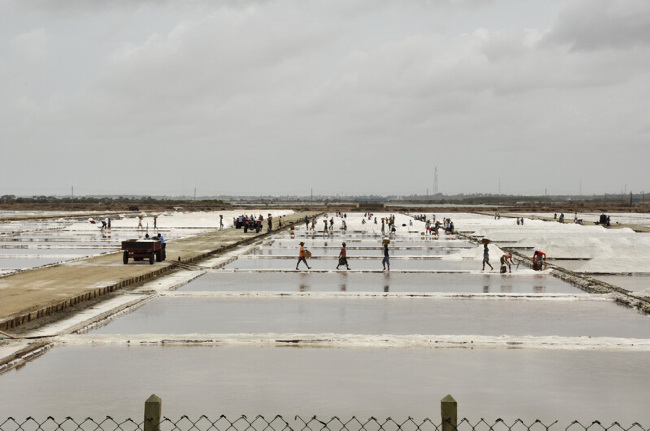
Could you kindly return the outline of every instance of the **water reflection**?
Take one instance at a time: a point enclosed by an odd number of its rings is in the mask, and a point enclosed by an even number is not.
[[[578,289],[554,277],[545,277],[538,280],[532,276],[523,276],[503,277],[498,275],[442,273],[438,274],[426,274],[382,272],[365,273],[342,271],[321,272],[303,271],[295,271],[295,260],[286,258],[286,272],[211,272],[195,279],[180,289],[186,291],[253,291],[276,292],[285,291],[340,292],[343,284],[347,292],[422,292],[487,293],[499,292],[503,284],[513,293],[532,293],[535,285],[535,292],[552,293],[578,293]],[[7,261],[0,258],[0,267],[11,268],[20,268]],[[334,261],[328,264],[321,261],[317,267],[330,269]],[[358,268],[362,261],[354,260],[354,269]]]
[[[544,286],[533,286],[533,292],[536,293],[545,293],[546,289],[546,287]]]
[[[309,281],[310,277],[308,273],[301,272],[300,274],[299,289],[300,292],[303,292],[311,290],[310,284]]]
[[[341,274],[342,278],[340,285],[340,290],[344,292],[347,291],[348,274],[347,273],[343,273]]]

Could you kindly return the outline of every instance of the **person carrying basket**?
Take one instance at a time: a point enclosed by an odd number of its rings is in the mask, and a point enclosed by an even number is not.
[[[300,242],[300,244],[299,258],[296,266],[296,270],[299,270],[298,265],[299,267],[300,262],[304,262],[308,269],[312,269],[311,268],[308,264],[306,259],[307,257],[311,257],[311,253],[307,250],[304,249],[305,242]]]

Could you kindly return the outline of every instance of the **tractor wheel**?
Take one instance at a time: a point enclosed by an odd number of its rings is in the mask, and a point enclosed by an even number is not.
[[[154,252],[150,252],[149,255],[149,263],[152,264],[154,263]]]
[[[123,262],[124,264],[128,264],[129,256],[128,251],[124,251],[123,256]]]
[[[158,250],[156,253],[156,260],[157,262],[161,262],[163,260],[162,255],[162,250]]]

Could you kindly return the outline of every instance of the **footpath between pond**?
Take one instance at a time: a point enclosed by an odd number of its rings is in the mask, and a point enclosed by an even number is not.
[[[239,246],[253,242],[269,234],[266,223],[261,233],[250,232],[244,233],[243,229],[225,229],[168,242],[167,247],[167,260],[150,265],[147,260],[123,264],[121,252],[113,253],[15,273],[0,278],[0,337],[9,338],[26,326],[33,327],[48,323],[70,313],[75,312],[109,297],[112,293],[136,287],[146,282],[170,273],[183,267],[229,251]],[[304,216],[315,217],[318,212],[300,212],[281,217],[283,227],[279,226],[280,217],[274,219],[271,233],[276,233],[304,220]]]

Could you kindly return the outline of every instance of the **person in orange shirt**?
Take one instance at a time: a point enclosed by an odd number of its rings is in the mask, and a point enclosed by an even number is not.
[[[540,251],[535,251],[532,258],[533,262],[533,269],[538,271],[542,270],[542,266],[546,266],[546,255],[544,252]]]
[[[306,253],[304,247],[305,242],[300,242],[300,246],[299,257],[296,267],[296,270],[299,270],[298,266],[302,260],[302,263],[303,261],[308,268],[308,269],[312,269],[311,268],[308,264],[306,258]]]

